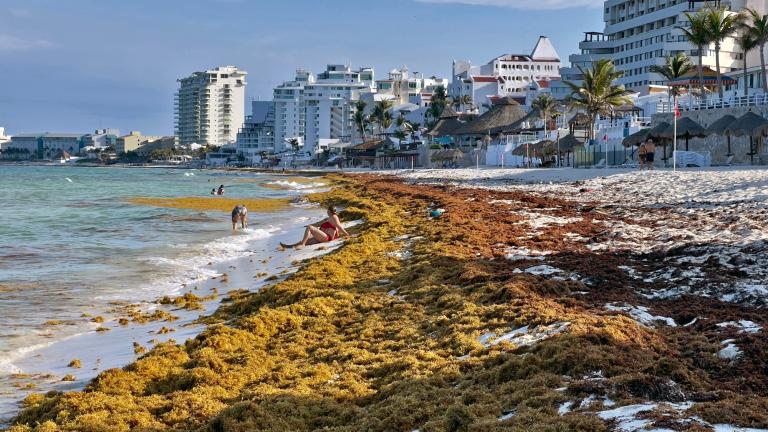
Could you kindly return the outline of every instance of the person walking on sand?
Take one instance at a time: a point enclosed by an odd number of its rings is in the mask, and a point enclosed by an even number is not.
[[[237,204],[233,209],[231,214],[232,224],[232,229],[236,231],[236,226],[238,222],[241,224],[241,228],[244,229],[247,227],[247,208],[242,204]]]
[[[647,150],[645,144],[646,143],[641,143],[638,149],[638,156],[639,168],[641,171],[645,168],[644,167],[646,160]]]
[[[336,210],[332,205],[327,210],[328,217],[322,222],[319,228],[312,225],[307,226],[303,237],[301,241],[294,244],[288,244],[280,243],[281,247],[299,249],[305,246],[320,243],[329,242],[338,239],[341,232],[347,239],[350,235],[344,228],[341,223]]]
[[[654,170],[654,162],[655,156],[656,146],[652,138],[648,138],[645,143],[646,153],[646,164],[649,170]]]

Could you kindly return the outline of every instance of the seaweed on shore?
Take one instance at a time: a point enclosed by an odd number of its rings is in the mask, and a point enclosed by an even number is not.
[[[126,368],[105,370],[82,391],[29,396],[11,432],[131,430],[266,431],[506,431],[609,430],[612,424],[581,408],[562,413],[559,407],[594,396],[597,407],[609,398],[616,403],[630,403],[650,399],[673,402],[684,396],[717,393],[695,411],[707,420],[766,427],[765,396],[757,391],[741,397],[718,389],[739,386],[738,377],[729,377],[714,369],[713,344],[703,337],[678,329],[660,330],[645,326],[624,314],[609,314],[600,306],[569,294],[586,288],[585,282],[551,279],[519,270],[522,264],[502,258],[498,243],[532,248],[538,243],[557,250],[562,239],[531,238],[526,224],[479,200],[469,208],[466,201],[482,196],[481,192],[410,186],[389,178],[336,178],[338,189],[311,196],[314,201],[344,205],[343,219],[365,219],[362,234],[328,255],[302,263],[298,272],[257,292],[237,291],[208,319],[206,331],[183,344],[160,343]],[[618,263],[579,251],[586,275],[604,281],[595,285],[595,299],[627,293],[614,270]],[[528,205],[578,211],[556,199],[516,193],[502,197]],[[436,201],[447,211],[440,219],[427,219],[424,209]],[[587,220],[578,229],[582,236],[597,232],[597,225]],[[576,264],[574,250],[554,259]],[[531,338],[514,338],[516,331]]]

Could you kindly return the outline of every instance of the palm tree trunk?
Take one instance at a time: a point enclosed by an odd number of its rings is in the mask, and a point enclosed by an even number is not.
[[[716,67],[717,79],[716,83],[718,90],[718,95],[722,103],[723,96],[722,81],[720,69],[720,59],[719,61],[720,46],[719,42],[715,44],[716,60]]]
[[[766,81],[766,66],[764,50],[765,48],[765,43],[760,44],[761,71],[762,85],[764,92],[768,92],[768,84]]]
[[[699,44],[698,51],[698,74],[699,78],[700,96],[700,103],[704,98],[705,93],[704,89],[703,72],[703,65],[702,67],[703,59],[703,46]]]
[[[743,92],[745,97],[748,98],[749,94],[748,95],[747,74],[747,53],[745,50],[744,54],[743,71],[743,82],[744,88]]]

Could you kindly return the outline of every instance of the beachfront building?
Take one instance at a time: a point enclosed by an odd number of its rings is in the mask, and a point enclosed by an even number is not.
[[[45,133],[20,134],[12,136],[10,144],[5,147],[11,152],[25,155],[19,159],[53,159],[61,156],[65,153],[69,155],[75,155],[79,153],[83,143],[82,138],[84,134],[62,133],[53,133],[47,132]]]
[[[145,141],[134,150],[137,156],[145,157],[149,157],[153,150],[172,150],[178,147],[178,137],[174,136],[166,136],[161,138]]]
[[[5,135],[5,129],[2,127],[0,127],[0,153],[9,144],[11,139],[10,137]]]
[[[479,108],[481,112],[485,112],[492,106],[494,101],[506,97],[511,97],[520,103],[524,103],[531,84],[549,87],[546,83],[560,77],[561,60],[550,40],[545,36],[540,36],[535,46],[530,54],[509,54],[498,57],[481,66],[473,66],[469,60],[454,60],[453,65],[452,79],[449,89],[449,96],[456,98],[469,96],[474,107]]]
[[[299,139],[303,139],[305,131],[306,115],[304,98],[304,88],[307,84],[314,83],[316,78],[313,73],[303,69],[297,69],[293,80],[282,83],[273,90],[273,98],[275,114],[274,134],[275,152],[278,153],[284,151],[289,140],[294,138]]]
[[[432,95],[438,86],[442,86],[447,89],[449,85],[449,81],[444,78],[438,78],[434,76],[426,78],[421,74],[415,71],[412,75],[406,65],[400,69],[394,69],[389,72],[387,79],[379,80],[376,81],[376,94],[388,96],[397,105],[412,104],[422,107],[428,106]]]
[[[573,65],[584,65],[591,60],[604,57],[611,58],[617,69],[625,73],[617,82],[629,89],[646,95],[651,85],[666,85],[663,77],[649,71],[652,65],[663,65],[667,55],[686,54],[697,62],[698,48],[688,41],[682,29],[689,25],[685,13],[694,13],[702,8],[716,4],[702,1],[660,0],[608,0],[604,2],[603,15],[605,26],[603,32],[590,32],[579,45],[581,53],[571,60]],[[720,72],[727,73],[738,71],[742,64],[743,56],[734,37],[728,38],[721,43],[720,62]],[[756,9],[761,13],[766,13],[766,2],[762,0],[723,0],[716,2],[734,13],[741,11],[748,7]],[[714,43],[705,48],[702,62],[705,67],[716,68]],[[754,65],[759,64],[759,49],[749,53],[748,63]],[[749,78],[753,87],[760,87],[759,74],[753,73]]]
[[[143,145],[162,139],[164,137],[158,136],[142,135],[140,131],[132,131],[127,135],[116,138],[116,154],[120,155],[129,152],[135,152]]]
[[[259,162],[262,158],[261,154],[273,154],[275,151],[275,103],[271,101],[252,101],[252,108],[251,115],[247,116],[242,128],[238,131],[236,145],[236,150],[238,155],[243,157],[247,162],[251,164]]]
[[[224,66],[202,72],[196,72],[189,76],[178,80],[179,88],[175,97],[175,131],[182,146],[187,146],[193,143],[218,146],[236,142],[238,128],[243,124],[245,116],[245,100],[246,72],[234,66]]]
[[[94,133],[84,135],[82,138],[82,148],[88,148],[89,150],[96,149],[102,149],[116,146],[117,139],[120,135],[120,131],[117,129],[99,129],[94,131]]]
[[[317,79],[304,87],[303,99],[305,107],[305,129],[303,145],[303,151],[312,154],[317,151],[322,140],[339,140],[349,143],[354,133],[355,127],[353,122],[354,102],[360,99],[361,94],[375,92],[374,70],[370,68],[361,68],[353,71],[350,65],[331,65],[327,66],[325,71],[317,75]]]

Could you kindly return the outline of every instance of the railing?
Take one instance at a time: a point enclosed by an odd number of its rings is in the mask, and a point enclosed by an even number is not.
[[[703,101],[695,99],[691,100],[684,96],[678,99],[678,106],[681,111],[692,111],[721,108],[742,107],[746,107],[768,105],[768,94],[760,92],[747,96],[734,96],[721,99],[717,97]],[[674,111],[674,104],[670,102],[659,102],[657,105],[657,112],[662,113],[670,113]]]

